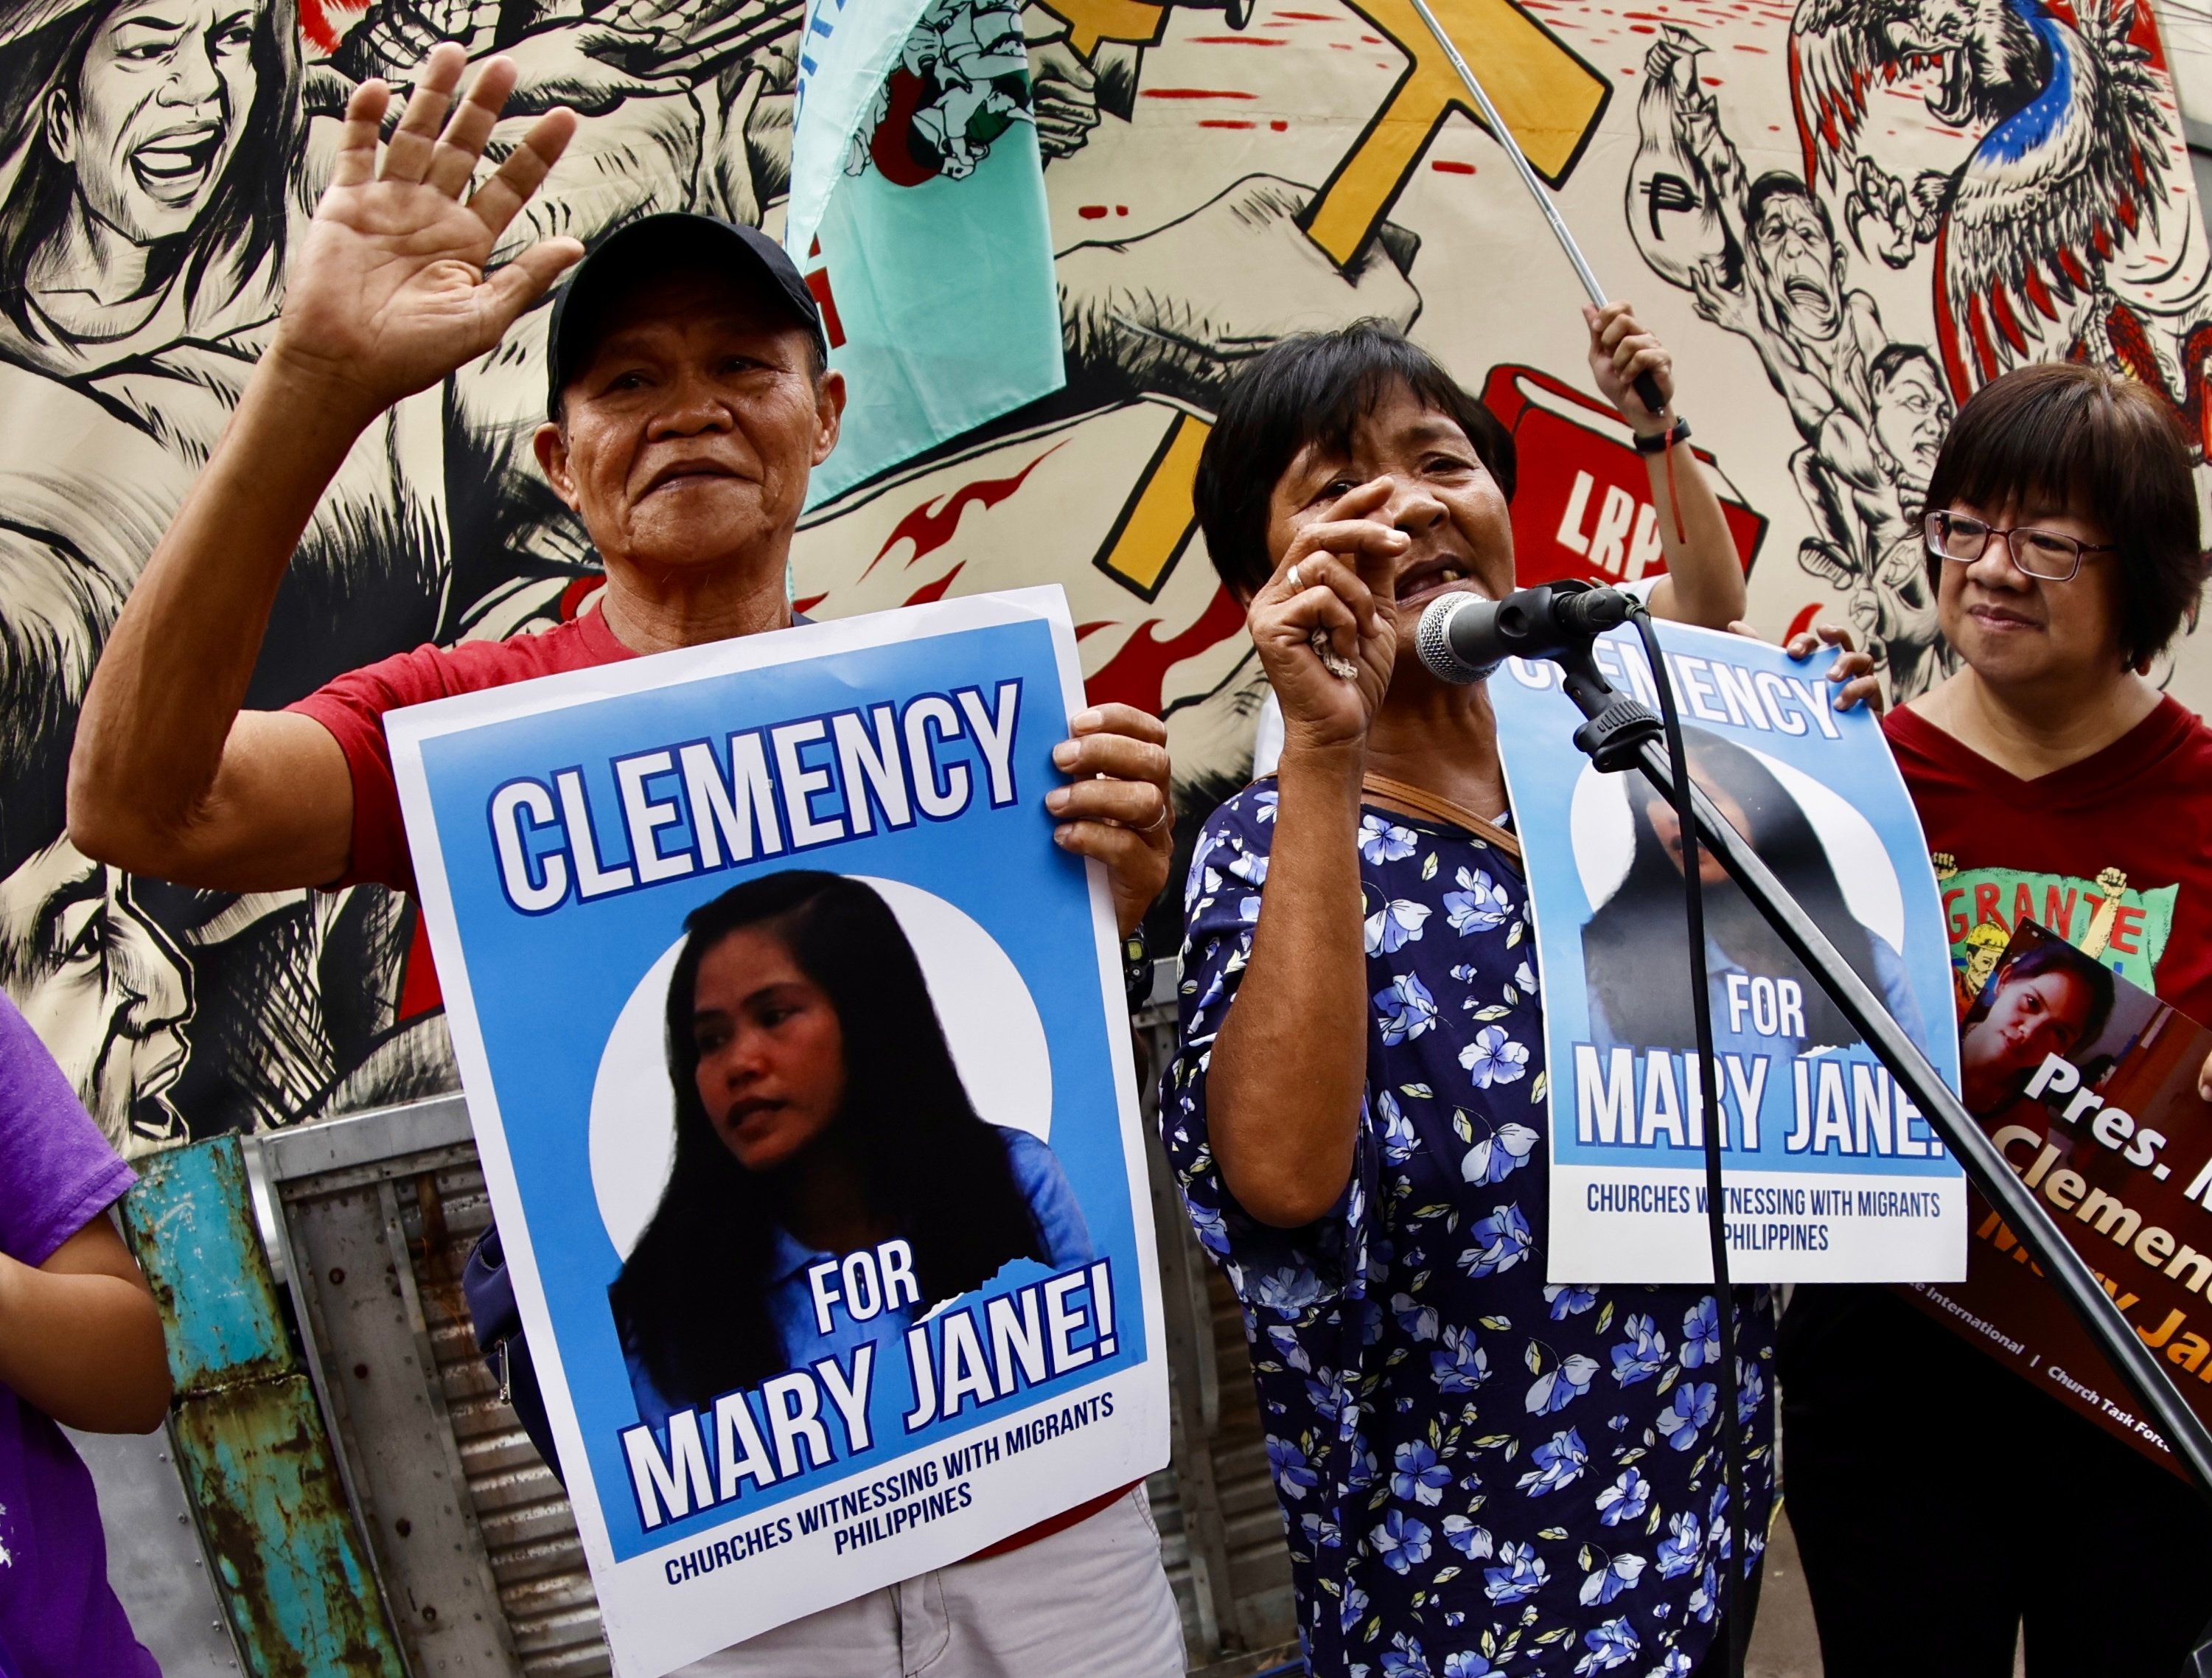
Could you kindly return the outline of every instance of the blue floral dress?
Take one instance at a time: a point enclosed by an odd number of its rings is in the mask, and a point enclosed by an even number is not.
[[[1708,1651],[1735,1523],[1726,1504],[1719,1420],[1718,1316],[1711,1290],[1545,1283],[1547,1171],[1542,1021],[1525,891],[1514,860],[1464,832],[1369,806],[1359,830],[1370,1015],[1367,1087],[1351,1183],[1331,1213],[1301,1230],[1274,1230],[1245,1213],[1223,1183],[1208,1145],[1206,1078],[1212,1048],[1247,964],[1266,879],[1278,793],[1263,781],[1224,804],[1200,833],[1188,879],[1179,1049],[1162,1087],[1162,1131],[1196,1230],[1242,1300],[1273,1478],[1285,1517],[1310,1669],[1360,1678],[1479,1678],[1483,1675],[1689,1674]],[[1772,1493],[1772,1302],[1766,1290],[1741,1290],[1736,1306],[1750,1557],[1762,1549]]]

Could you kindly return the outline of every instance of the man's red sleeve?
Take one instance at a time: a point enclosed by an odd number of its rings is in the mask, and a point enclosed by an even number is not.
[[[412,895],[416,885],[404,829],[383,716],[388,711],[438,697],[448,691],[437,648],[424,647],[339,677],[286,709],[313,718],[332,735],[345,755],[352,786],[353,812],[349,864],[331,886],[377,883]]]

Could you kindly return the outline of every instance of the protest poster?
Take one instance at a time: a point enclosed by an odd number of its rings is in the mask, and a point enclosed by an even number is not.
[[[2204,1298],[2212,1262],[2212,1106],[2199,1094],[2198,1074],[2212,1049],[2212,1031],[2130,982],[2109,940],[2113,916],[2091,922],[2083,949],[2034,921],[2021,921],[1990,965],[1960,1029],[1963,1095],[1969,1110],[2100,1281],[2199,1415],[2212,1422],[2212,1310]],[[2187,1474],[2120,1378],[2008,1225],[1975,1192],[1966,1280],[1913,1286],[1906,1296],[1972,1344],[2186,1480]]]
[[[1689,1282],[1711,1279],[1701,1090],[1697,1074],[1679,830],[1670,804],[1638,773],[1601,775],[1572,742],[1581,719],[1553,663],[1510,660],[1489,681],[1504,769],[1523,844],[1546,1007],[1553,1281]],[[1955,1280],[1964,1274],[1966,1190],[1961,1172],[1920,1111],[1708,852],[1701,859],[1730,1264],[1735,1280],[1755,1281]],[[1951,974],[1934,879],[1919,824],[1874,716],[1833,709],[1828,653],[1801,664],[1760,641],[1669,623],[1661,627],[1692,774],[1948,1079],[1956,1083]],[[1618,689],[1657,708],[1651,670],[1640,642],[1624,627],[1595,643],[1597,665]]]
[[[1103,877],[1050,842],[1051,751],[1082,699],[1065,599],[1048,587],[737,639],[429,703],[387,720],[403,806],[489,1191],[618,1672],[648,1678],[787,1620],[945,1564],[1163,1466],[1169,1454],[1158,1286],[1115,925]]]

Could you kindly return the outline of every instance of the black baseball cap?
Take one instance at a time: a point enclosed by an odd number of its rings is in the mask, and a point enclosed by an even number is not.
[[[624,226],[604,240],[578,265],[555,296],[547,344],[548,410],[557,412],[561,391],[589,356],[606,301],[628,284],[659,271],[685,266],[722,270],[742,281],[757,282],[763,295],[787,305],[794,322],[808,330],[819,365],[827,365],[828,348],[818,307],[798,268],[780,245],[756,228],[691,211],[656,214]]]

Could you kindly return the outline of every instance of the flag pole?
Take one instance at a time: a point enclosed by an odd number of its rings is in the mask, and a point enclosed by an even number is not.
[[[1594,306],[1602,309],[1609,301],[1607,293],[1584,256],[1552,196],[1481,84],[1425,0],[1412,0],[1412,4],[1440,46],[1473,100],[1484,121],[1504,150],[1529,194],[1537,204]],[[1666,405],[1654,377],[1648,372],[1638,376],[1634,386],[1638,398],[1656,416]]]

